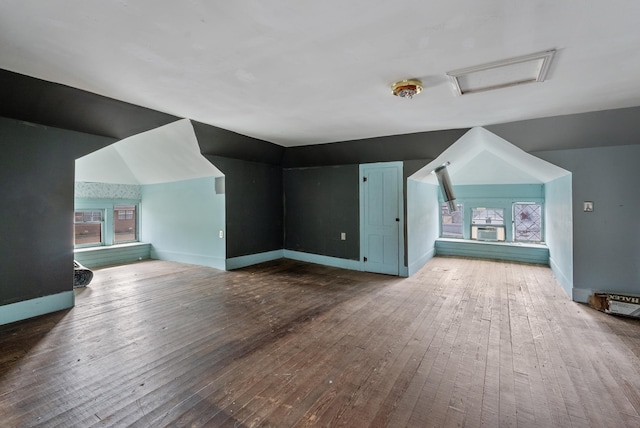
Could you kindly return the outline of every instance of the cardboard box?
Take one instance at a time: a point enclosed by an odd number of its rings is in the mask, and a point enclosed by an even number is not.
[[[636,318],[640,318],[640,296],[636,295],[623,294],[619,293],[596,293],[589,298],[589,305],[594,308],[609,314],[626,316]]]

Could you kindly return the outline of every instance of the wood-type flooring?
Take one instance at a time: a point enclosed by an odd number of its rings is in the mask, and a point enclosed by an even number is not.
[[[77,291],[75,308],[0,327],[0,427],[193,427],[310,427],[640,427],[640,321],[607,315],[570,300],[545,266],[479,260],[435,257],[410,279],[351,271],[288,260],[278,260],[230,272],[173,262],[153,261],[96,269],[93,284]]]

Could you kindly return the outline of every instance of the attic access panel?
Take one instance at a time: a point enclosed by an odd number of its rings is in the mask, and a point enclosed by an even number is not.
[[[556,50],[551,50],[528,55],[452,71],[447,73],[451,80],[458,95],[462,95],[486,91],[518,85],[544,81]]]

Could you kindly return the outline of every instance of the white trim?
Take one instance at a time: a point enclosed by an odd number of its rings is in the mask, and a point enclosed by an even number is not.
[[[73,307],[75,303],[75,295],[72,289],[65,292],[23,301],[11,304],[0,306],[0,325],[6,324],[22,320]]]
[[[137,241],[135,242],[123,243],[119,244],[98,246],[84,247],[74,248],[74,254],[79,253],[91,252],[98,251],[106,251],[110,249],[117,249],[140,246],[148,246],[152,244]]]
[[[450,77],[456,95],[461,95],[493,90],[523,84],[528,83],[543,82],[545,79],[556,51],[550,50],[522,56],[521,56],[456,70],[445,73]],[[476,73],[503,68],[524,63],[533,62],[535,66],[535,61],[540,61],[537,67],[537,73],[534,78],[526,76],[516,80],[509,80],[503,83],[490,84],[487,86],[472,88],[463,88],[460,84],[460,78],[466,76]],[[531,72],[535,71],[536,67],[532,67]]]

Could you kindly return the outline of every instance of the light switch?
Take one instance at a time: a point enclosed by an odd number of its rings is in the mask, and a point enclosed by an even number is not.
[[[341,240],[346,240],[346,234],[347,233],[343,232],[341,234]]]
[[[222,239],[224,238],[224,232],[223,230],[219,230],[219,238]]]

